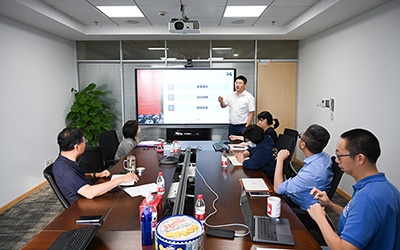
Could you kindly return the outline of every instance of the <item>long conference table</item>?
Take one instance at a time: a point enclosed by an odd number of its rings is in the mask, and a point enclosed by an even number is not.
[[[24,249],[48,249],[62,232],[77,229],[85,226],[76,224],[75,220],[81,215],[101,214],[107,217],[87,249],[154,249],[154,246],[142,247],[139,214],[139,206],[144,197],[132,197],[123,190],[114,192],[110,192],[90,200],[81,197],[62,213],[25,246]],[[248,170],[241,167],[234,167],[229,163],[227,169],[221,168],[221,153],[215,152],[212,147],[212,141],[192,141],[185,144],[191,144],[191,148],[198,148],[196,163],[196,168],[203,176],[209,186],[218,194],[219,198],[215,204],[218,212],[207,219],[208,224],[213,225],[230,224],[234,223],[245,224],[239,201],[242,188],[239,181],[241,178],[256,177],[264,177],[272,190],[272,186],[260,170]],[[294,246],[275,244],[257,243],[252,241],[249,235],[242,237],[237,237],[233,240],[208,236],[204,235],[204,249],[251,249],[264,248],[287,249],[321,249],[319,245],[286,203],[282,199],[281,210],[281,217],[289,219],[295,243]],[[161,156],[153,147],[137,147],[131,151],[129,155],[135,155],[137,160],[137,167],[145,167],[145,171],[134,186],[155,182],[158,172],[162,170],[166,183],[166,188],[163,201],[165,202],[175,171],[176,165],[160,165],[157,159]],[[212,202],[216,197],[209,189],[196,171],[195,194],[202,193],[206,204],[206,215],[213,213]],[[255,215],[266,215],[266,198],[250,198],[251,209]],[[118,174],[123,171],[122,160],[109,171],[113,174]],[[242,233],[247,231],[242,227],[229,227]]]

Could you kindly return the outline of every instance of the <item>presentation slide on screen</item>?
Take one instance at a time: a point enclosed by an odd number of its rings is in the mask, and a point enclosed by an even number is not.
[[[228,124],[229,108],[221,108],[218,101],[218,96],[227,97],[230,93],[234,91],[234,85],[235,69],[137,69],[136,72],[138,119],[139,123],[144,124]]]

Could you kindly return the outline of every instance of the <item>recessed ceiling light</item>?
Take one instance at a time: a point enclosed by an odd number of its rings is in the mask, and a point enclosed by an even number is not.
[[[157,50],[162,51],[166,49],[163,47],[148,47],[148,50]],[[168,51],[168,48],[167,49]]]
[[[212,57],[211,60],[214,61],[221,61],[225,58],[223,57]]]
[[[214,47],[216,48],[212,48],[212,50],[232,50],[232,48],[230,47]]]
[[[266,6],[227,6],[225,10],[224,17],[259,17],[263,12],[266,8],[268,6],[264,5]]]
[[[144,17],[143,13],[139,10],[137,6],[95,6],[106,15],[109,17]]]

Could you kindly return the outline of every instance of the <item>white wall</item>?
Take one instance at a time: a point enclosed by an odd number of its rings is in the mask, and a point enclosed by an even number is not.
[[[389,180],[400,189],[400,170],[399,165],[400,145],[400,106],[398,102],[400,95],[400,6],[399,1],[395,1],[356,18],[341,25],[309,39],[300,42],[299,51],[297,127],[300,131],[306,129],[309,124],[316,123],[321,124],[331,132],[331,139],[325,151],[331,155],[335,153],[336,144],[341,133],[353,128],[360,127],[372,131],[378,138],[381,144],[382,154],[377,163],[379,171],[384,172]],[[323,98],[335,98],[335,105],[334,120],[330,120],[330,111],[317,106],[317,100]],[[352,186],[355,182],[352,177],[344,175],[339,187],[349,194],[353,193]],[[303,156],[301,152],[297,152],[298,158]]]
[[[0,206],[4,205],[45,180],[42,174],[46,159],[57,157],[58,153],[56,138],[58,133],[65,125],[65,118],[72,101],[71,88],[77,86],[77,74],[75,56],[75,43],[54,36],[15,22],[0,16],[0,136],[0,182],[2,186],[0,196]]]

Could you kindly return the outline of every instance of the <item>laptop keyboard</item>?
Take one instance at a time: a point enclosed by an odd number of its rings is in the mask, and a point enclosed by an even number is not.
[[[258,230],[258,234],[256,231],[256,235],[261,239],[277,241],[277,235],[275,226],[274,221],[268,218],[262,217],[258,217],[256,221],[256,230]]]
[[[74,250],[82,250],[86,249],[99,229],[101,225],[93,225],[87,227],[69,231],[65,232],[62,233],[49,249],[53,249]]]

